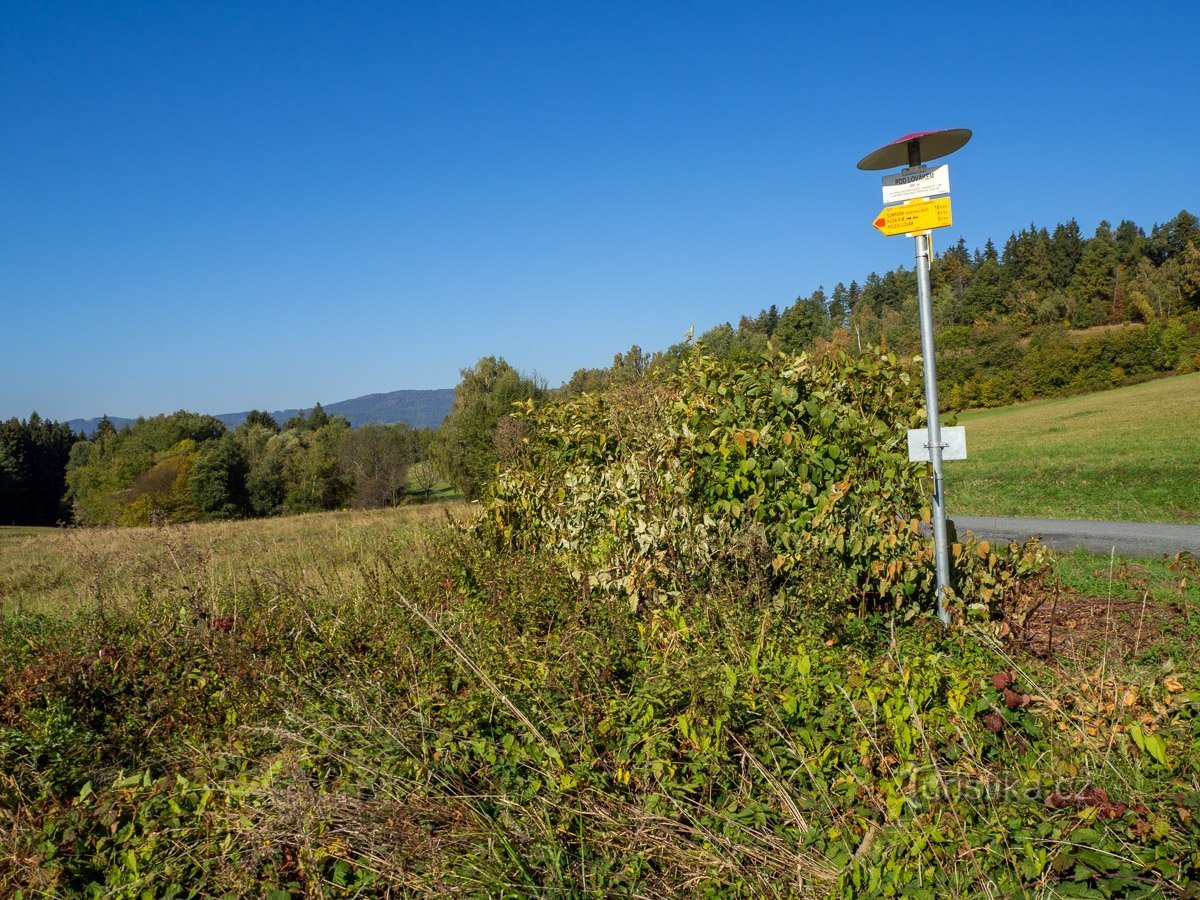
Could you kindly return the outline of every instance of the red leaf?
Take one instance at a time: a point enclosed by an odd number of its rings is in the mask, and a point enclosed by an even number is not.
[[[1071,799],[1057,791],[1052,791],[1044,800],[1045,805],[1053,809],[1057,809],[1065,807],[1071,804]]]
[[[1105,790],[1098,788],[1086,788],[1077,795],[1078,802],[1085,806],[1097,806],[1108,802],[1108,797]]]

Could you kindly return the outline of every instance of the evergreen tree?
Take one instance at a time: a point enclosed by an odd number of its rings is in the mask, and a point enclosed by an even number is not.
[[[780,318],[780,314],[776,305],[772,304],[767,311],[763,321],[763,329],[768,337],[773,335],[778,326]]]
[[[247,464],[241,448],[232,435],[226,434],[217,440],[209,442],[200,449],[188,479],[189,488],[193,501],[203,517],[209,519],[231,519],[244,517],[249,512],[249,499],[246,486]]]
[[[841,328],[846,326],[851,307],[849,295],[849,291],[842,282],[838,282],[834,287],[828,307],[828,317],[832,328]]]
[[[291,429],[314,432],[328,424],[332,419],[322,407],[321,403],[317,402],[312,409],[297,414],[285,422],[283,426],[284,430]],[[268,414],[267,419],[274,420]]]
[[[1156,225],[1152,230],[1149,242],[1149,252],[1156,265],[1161,265],[1170,259],[1178,258],[1184,253],[1186,246],[1200,243],[1200,219],[1185,210],[1181,210],[1171,221],[1162,226]]]
[[[1074,218],[1065,223],[1057,225],[1050,240],[1049,248],[1051,272],[1051,284],[1057,289],[1066,289],[1072,282],[1076,268],[1082,258],[1084,242],[1082,238],[1079,226]]]
[[[1071,289],[1075,305],[1070,323],[1076,327],[1086,327],[1106,323],[1113,300],[1116,281],[1117,253],[1115,240],[1109,222],[1101,220],[1094,236],[1086,242],[1081,260],[1074,274]]]
[[[278,433],[281,429],[275,418],[268,412],[257,410],[251,410],[246,416],[241,425],[248,426],[260,426],[274,433]]]
[[[82,438],[65,424],[44,420],[34,411],[26,422],[13,418],[0,424],[0,524],[52,525],[70,518],[69,509],[64,499],[66,491],[65,472],[73,445]]]
[[[1146,252],[1147,239],[1143,230],[1131,221],[1126,219],[1121,221],[1114,234],[1118,263],[1127,267],[1136,266],[1137,262]]]
[[[797,354],[810,347],[818,337],[827,337],[832,330],[824,292],[820,288],[807,298],[801,297],[782,314],[775,336],[778,348],[784,352]]]
[[[1003,297],[1002,272],[993,246],[991,255],[985,252],[982,261],[973,274],[954,312],[952,324],[970,324],[978,319],[983,320],[993,317],[1002,305]]]

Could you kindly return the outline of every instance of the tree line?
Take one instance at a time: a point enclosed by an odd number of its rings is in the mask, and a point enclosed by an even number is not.
[[[982,250],[969,251],[962,239],[936,255],[930,267],[941,397],[949,409],[1001,405],[1021,400],[1101,389],[1163,373],[1184,373],[1200,367],[1200,219],[1185,210],[1148,232],[1127,219],[1114,228],[1104,220],[1087,239],[1074,219],[1050,229],[1033,225],[1011,234],[1001,251],[989,240]],[[790,354],[829,345],[858,349],[878,345],[908,354],[920,353],[916,270],[901,266],[884,274],[870,273],[863,282],[838,283],[828,295],[822,287],[781,311],[774,307],[709,330],[697,339],[708,354],[728,360],[751,359],[771,346]],[[687,348],[680,343],[662,355],[668,364]]]
[[[35,412],[26,420],[11,419],[0,423],[0,524],[52,525],[70,517],[66,496],[66,466],[73,446],[81,437],[66,424],[44,420]]]
[[[27,421],[12,419],[0,425],[0,521],[6,524],[45,525],[71,521],[88,525],[142,525],[154,522],[187,522],[281,515],[349,507],[365,508],[395,505],[411,494],[428,497],[441,479],[430,460],[433,431],[402,425],[366,425],[354,430],[343,416],[330,416],[319,405],[279,425],[270,414],[254,410],[232,432],[215,417],[184,411],[142,419],[118,430],[105,416],[92,438],[71,432],[65,424],[44,422],[35,412]]]

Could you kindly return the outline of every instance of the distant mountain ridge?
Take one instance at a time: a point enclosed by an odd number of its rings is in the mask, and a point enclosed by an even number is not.
[[[415,428],[438,428],[449,412],[454,388],[425,390],[403,390],[370,394],[350,399],[322,405],[328,414],[345,416],[353,428],[372,423],[389,425],[403,423]],[[66,423],[75,431],[81,431],[90,436],[94,433],[102,417],[72,419]],[[214,416],[231,429],[235,428],[247,417],[249,411],[219,414]],[[298,414],[307,412],[310,408],[271,411],[271,415],[281,424]],[[135,419],[109,416],[110,420],[117,429],[134,423]]]

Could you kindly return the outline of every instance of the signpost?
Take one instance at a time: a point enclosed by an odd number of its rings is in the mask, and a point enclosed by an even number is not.
[[[908,165],[902,172],[882,178],[884,202],[905,201],[903,205],[885,207],[872,223],[886,235],[910,234],[914,236],[927,419],[925,447],[933,469],[933,528],[935,548],[938,616],[944,626],[949,626],[950,618],[944,596],[950,582],[943,472],[944,442],[939,418],[930,283],[931,229],[952,225],[949,196],[933,201],[924,198],[949,192],[948,165],[927,170],[921,163],[949,155],[966,144],[972,135],[967,128],[908,134],[876,150],[858,162],[860,170],[882,170]]]
[[[942,441],[941,452],[942,461],[967,459],[965,427],[961,426],[941,427],[940,432]],[[908,447],[909,462],[931,462],[932,458],[928,441],[928,429],[911,429],[907,431]]]
[[[932,200],[926,199],[906,201],[904,205],[885,207],[872,224],[883,233],[889,236],[922,232],[935,228],[946,227],[952,224],[951,204],[949,196]]]
[[[923,197],[930,197],[950,193],[948,164],[932,168],[923,166],[909,167],[899,173],[883,176],[882,185],[883,203],[888,204]]]

